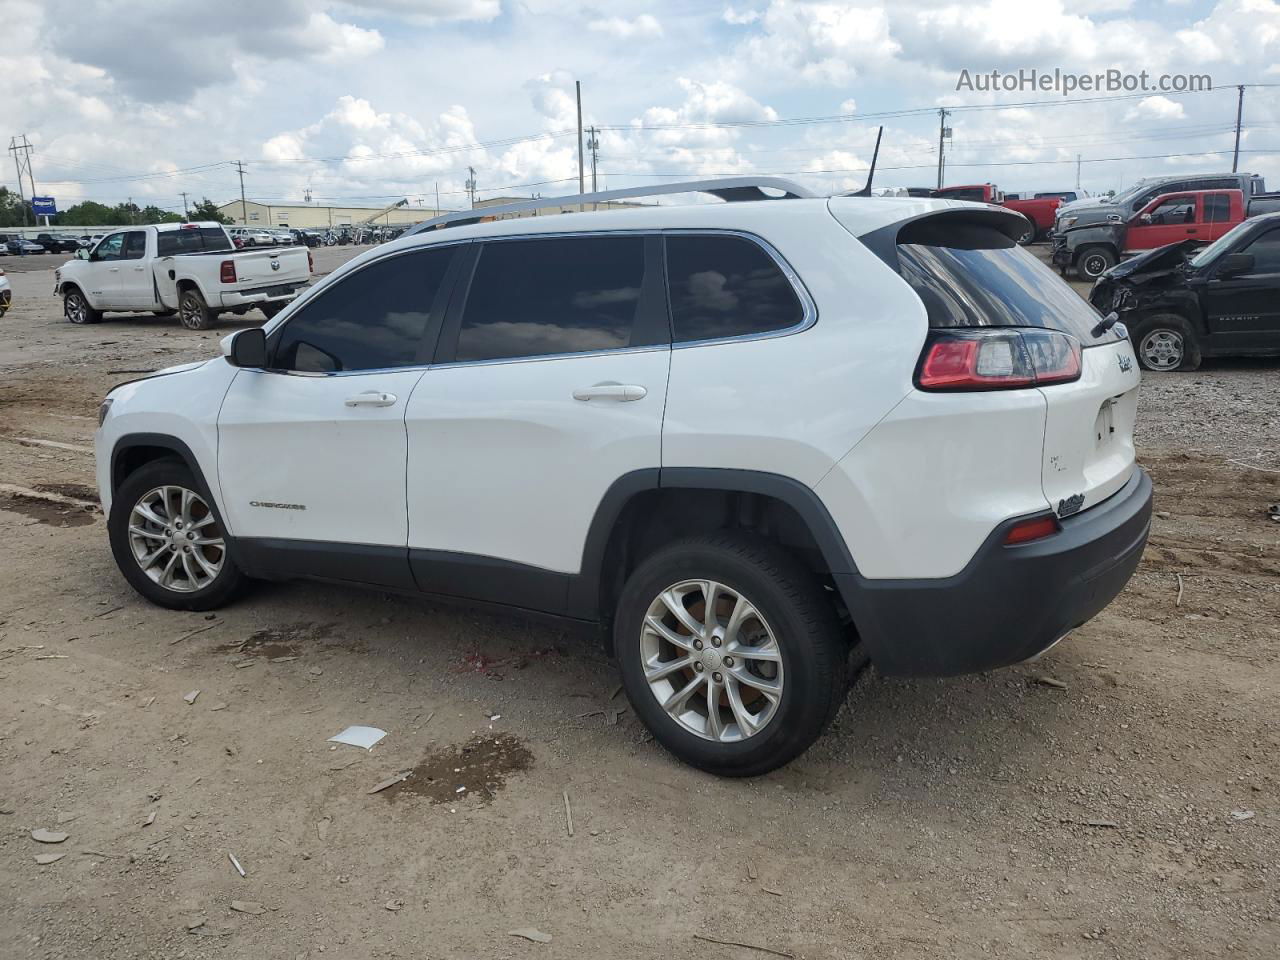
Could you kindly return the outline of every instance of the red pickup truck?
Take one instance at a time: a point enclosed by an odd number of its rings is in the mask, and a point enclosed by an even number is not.
[[[1022,214],[1031,222],[1026,230],[1017,242],[1025,245],[1048,233],[1053,226],[1057,209],[1063,202],[1062,196],[1038,196],[1032,199],[1019,199],[1007,198],[994,184],[983,184],[946,187],[933,191],[936,198],[981,202],[1003,206]]]
[[[1280,210],[1280,194],[1257,194],[1246,200],[1240,189],[1170,192],[1155,198],[1126,222],[1117,217],[1113,220],[1070,228],[1054,239],[1053,262],[1063,269],[1073,265],[1083,279],[1093,280],[1119,262],[1122,255],[1135,253],[1186,240],[1209,243],[1223,236],[1248,217]]]

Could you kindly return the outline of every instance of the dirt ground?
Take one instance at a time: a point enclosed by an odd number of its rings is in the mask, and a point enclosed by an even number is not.
[[[980,677],[905,682],[864,675],[828,735],[789,768],[752,782],[719,781],[673,762],[626,711],[614,668],[587,639],[548,628],[381,594],[308,584],[264,585],[216,616],[165,612],[138,599],[114,569],[92,486],[91,440],[99,398],[131,373],[210,355],[233,323],[201,335],[154,317],[120,318],[89,328],[65,324],[52,291],[53,257],[4,260],[17,304],[0,326],[0,889],[0,958],[649,958],[723,960],[772,956],[724,939],[804,958],[1275,958],[1280,952],[1280,527],[1266,512],[1280,494],[1280,362],[1209,362],[1200,373],[1147,376],[1141,400],[1140,457],[1155,479],[1158,500],[1152,540],[1134,581],[1111,607],[1037,662]],[[372,751],[325,742],[351,723],[389,731]],[[330,270],[351,251],[321,250],[318,267]],[[60,844],[35,841],[37,829],[68,834]],[[371,788],[409,769],[411,778],[374,794]],[[551,935],[546,944],[510,934],[522,928]]]

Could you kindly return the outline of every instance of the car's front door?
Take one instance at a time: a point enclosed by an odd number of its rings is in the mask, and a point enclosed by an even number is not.
[[[1203,294],[1211,338],[1215,345],[1225,350],[1265,351],[1280,350],[1280,227],[1275,227],[1258,236],[1238,252],[1252,256],[1254,261],[1251,270],[1235,276],[1209,279],[1205,284]]]
[[[670,329],[662,283],[660,238],[626,233],[489,240],[476,244],[446,317],[435,362],[414,390],[406,416],[409,441],[408,496],[410,561],[420,589],[557,613],[563,612],[572,575],[580,572],[589,526],[608,489],[622,477],[636,483],[660,467],[662,422],[670,362]]]
[[[122,293],[121,269],[123,260],[125,233],[119,232],[104,237],[92,251],[83,273],[83,279],[87,288],[83,291],[96,309],[120,309]]]
[[[1125,249],[1131,251],[1147,250],[1188,239],[1196,239],[1200,231],[1196,218],[1196,197],[1192,193],[1165,197],[1141,213],[1129,224],[1126,232]]]
[[[298,309],[268,336],[268,370],[240,370],[224,398],[218,420],[219,477],[227,522],[254,567],[264,559],[282,572],[407,587],[405,472],[406,464],[405,408],[435,340],[456,247],[410,250],[379,258],[337,279]]]
[[[126,231],[120,264],[120,305],[133,309],[151,308],[155,305],[154,285],[149,263],[145,258],[146,252],[147,235],[144,230]]]

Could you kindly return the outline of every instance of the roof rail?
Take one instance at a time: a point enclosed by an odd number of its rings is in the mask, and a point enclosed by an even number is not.
[[[611,190],[587,194],[573,194],[481,207],[445,214],[415,225],[404,235],[410,235],[447,227],[474,224],[490,217],[527,212],[554,207],[579,206],[629,199],[694,192],[707,193],[729,202],[781,199],[816,198],[816,194],[793,182],[782,178],[741,176]],[[765,188],[781,190],[783,197],[774,197],[764,192]]]

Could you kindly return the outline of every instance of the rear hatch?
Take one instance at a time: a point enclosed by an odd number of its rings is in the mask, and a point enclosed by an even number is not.
[[[1060,518],[1089,508],[1121,489],[1132,474],[1135,459],[1133,436],[1139,380],[1138,366],[1123,326],[1098,329],[1102,316],[1033,254],[1018,246],[1011,235],[1018,225],[988,218],[977,221],[936,215],[900,229],[896,249],[899,271],[926,303],[931,330],[916,382],[924,389],[1035,389],[1044,397],[1045,409],[1041,478],[1044,495]],[[955,347],[977,344],[972,377],[955,376],[951,381],[935,376],[959,355]],[[927,367],[936,348],[944,365]]]

